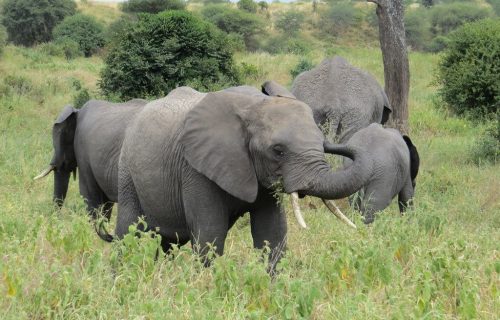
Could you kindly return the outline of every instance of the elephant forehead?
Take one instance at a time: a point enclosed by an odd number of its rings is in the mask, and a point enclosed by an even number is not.
[[[302,122],[314,121],[312,111],[310,107],[304,103],[294,99],[284,98],[272,98],[267,101],[263,107],[264,113],[264,117],[270,120],[283,122],[290,121],[295,121],[298,119],[304,119],[300,121]]]

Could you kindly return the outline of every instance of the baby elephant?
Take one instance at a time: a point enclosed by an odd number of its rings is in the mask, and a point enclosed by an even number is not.
[[[369,177],[368,181],[359,192],[359,196],[350,203],[362,212],[366,224],[372,223],[374,219],[374,213],[386,208],[397,194],[401,214],[411,202],[414,195],[415,181],[419,168],[419,156],[416,148],[408,136],[403,135],[395,129],[385,128],[381,125],[374,123],[357,132],[348,140],[347,145],[358,147],[368,154],[371,159],[371,166],[366,168],[361,174]],[[344,157],[344,167],[351,166],[352,160]]]

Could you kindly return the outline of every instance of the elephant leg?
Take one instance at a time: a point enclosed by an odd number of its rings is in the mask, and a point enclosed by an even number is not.
[[[413,209],[413,201],[412,201],[414,194],[414,190],[412,185],[410,179],[408,179],[403,188],[399,193],[398,196],[398,202],[400,213],[403,215],[407,208]]]
[[[139,217],[142,215],[142,211],[136,189],[129,172],[125,165],[124,165],[119,168],[118,187],[118,212],[115,230],[115,235],[120,239],[124,237],[124,235],[128,233],[129,226],[137,222]]]
[[[384,187],[384,185],[375,184],[371,184],[365,188],[364,196],[362,201],[360,209],[363,214],[364,218],[364,223],[369,224],[373,222],[375,218],[375,213],[383,210],[388,207],[392,199],[392,195],[390,193],[390,188]]]
[[[268,270],[271,275],[275,274],[275,269],[277,264],[280,260],[286,249],[286,242],[287,228],[286,215],[283,208],[271,194],[266,194],[258,199],[255,206],[251,210],[250,214],[251,226],[251,231],[253,239],[253,244],[255,248],[262,249],[267,243],[271,250],[269,254],[269,263]]]
[[[80,192],[85,201],[87,207],[87,211],[90,216],[94,219],[96,219],[99,213],[100,207],[104,205],[103,212],[104,216],[106,216],[106,210],[110,211],[106,204],[109,200],[104,193],[97,183],[97,182],[88,166],[81,166],[79,172],[79,184]]]
[[[209,266],[212,258],[209,255],[211,247],[216,255],[223,255],[225,241],[229,227],[228,200],[227,194],[223,191],[213,182],[199,173],[193,171],[190,175],[189,181],[184,182],[182,192],[186,221],[189,227],[191,241],[193,248],[202,258],[205,266]]]

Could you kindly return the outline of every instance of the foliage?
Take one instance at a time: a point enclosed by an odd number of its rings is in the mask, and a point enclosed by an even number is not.
[[[185,0],[129,0],[121,4],[121,8],[124,12],[135,13],[158,13],[165,10],[180,10],[185,8],[186,4]]]
[[[73,100],[73,106],[78,109],[82,107],[83,105],[91,99],[91,96],[89,90],[85,88],[82,88],[74,95]]]
[[[349,29],[359,22],[362,18],[362,14],[359,10],[355,8],[353,4],[349,2],[341,2],[339,3],[333,3],[328,10],[321,14],[321,27],[322,31],[327,33],[337,35],[341,34]]]
[[[86,57],[88,57],[97,52],[98,49],[104,46],[105,41],[103,31],[104,33],[104,28],[94,17],[81,14],[77,14],[66,18],[58,25],[54,29],[53,33],[56,40],[66,38],[71,39],[78,43],[80,49]]]
[[[476,119],[494,117],[498,114],[500,107],[500,55],[500,20],[488,19],[465,25],[452,34],[446,50],[439,65],[438,76],[438,81],[441,85],[440,94],[447,105],[458,115],[466,115]]]
[[[240,66],[240,72],[243,84],[244,83],[245,83],[257,80],[257,81],[261,78],[266,76],[267,73],[263,70],[263,68],[257,66],[249,63],[242,62]]]
[[[485,163],[491,163],[496,164],[500,159],[500,119],[496,119],[490,123],[476,141],[471,150],[471,153],[473,161],[478,164]]]
[[[310,45],[307,40],[300,37],[292,37],[279,35],[279,36],[272,37],[268,38],[262,49],[272,54],[289,53],[300,55],[304,55],[311,51]]]
[[[427,9],[417,9],[413,10],[406,10],[404,18],[406,41],[407,45],[409,45],[415,50],[423,50],[427,48],[431,39],[430,25],[430,21],[428,17],[429,13]]]
[[[429,13],[431,25],[431,30],[434,35],[446,35],[450,32],[456,29],[465,23],[483,19],[491,15],[491,11],[486,8],[470,3],[464,3],[459,2],[434,6],[433,6]]]
[[[116,94],[122,99],[140,97],[163,96],[176,87],[190,83],[197,82],[196,89],[204,90],[213,86],[218,83],[232,84],[237,82],[237,73],[233,64],[232,54],[229,50],[227,37],[211,25],[187,12],[179,11],[167,11],[156,15],[139,15],[139,21],[123,34],[118,43],[105,59],[106,66],[101,73],[100,87],[105,95]]]
[[[3,7],[3,23],[6,27],[9,36],[9,40],[18,45],[30,46],[52,40],[52,31],[54,27],[66,17],[75,14],[76,10],[76,3],[72,0],[5,0]]]
[[[257,11],[258,6],[257,3],[252,0],[239,0],[237,4],[238,9],[251,13],[256,13]]]
[[[120,38],[127,30],[131,29],[133,24],[137,22],[138,18],[137,15],[124,15],[114,21],[105,29],[104,34],[104,38],[108,46],[113,47],[118,42]]]
[[[487,0],[487,1],[491,6],[497,16],[500,16],[500,0]]]
[[[302,12],[294,10],[289,10],[279,14],[275,23],[275,27],[282,32],[288,35],[293,35],[297,34],[300,30],[305,20],[305,16]]]
[[[63,37],[52,42],[44,43],[38,46],[39,50],[45,54],[50,56],[54,56],[63,57],[69,60],[74,58],[81,57],[83,53],[80,48],[80,46],[75,40],[65,37]]]
[[[300,73],[313,69],[315,67],[314,66],[313,62],[307,59],[303,58],[302,58],[296,66],[291,70],[290,69],[290,74],[294,80]]]
[[[7,32],[4,26],[0,24],[0,55],[2,54],[7,41]]]
[[[256,15],[241,10],[233,9],[225,5],[222,5],[208,5],[202,9],[202,14],[207,20],[211,22],[224,32],[228,33],[234,33],[242,35],[243,39],[248,50],[255,50],[258,46],[256,36],[262,32],[264,28],[264,21]]]
[[[260,1],[259,0],[258,5],[261,11],[267,11],[269,8],[269,6],[267,2],[265,1]]]

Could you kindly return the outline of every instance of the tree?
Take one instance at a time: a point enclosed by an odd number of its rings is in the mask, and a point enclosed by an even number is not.
[[[404,6],[402,0],[366,0],[377,5],[376,11],[378,19],[380,44],[382,52],[384,68],[385,90],[391,104],[393,110],[390,118],[389,125],[397,129],[406,135],[409,131],[408,122],[408,102],[410,78],[408,57],[405,37],[404,16]]]
[[[105,67],[102,71],[99,86],[105,95],[117,97],[123,100],[138,97],[142,98],[163,96],[178,86],[189,85],[199,90],[216,90],[223,86],[233,85],[238,83],[239,78],[226,35],[209,23],[186,11],[166,11],[155,15],[146,14],[139,15],[137,23],[128,26],[119,38],[105,59]]]
[[[103,31],[105,31],[103,27],[94,17],[82,14],[77,14],[66,18],[58,25],[54,29],[54,38],[56,39],[68,38],[73,40],[78,43],[81,52],[87,57],[88,57],[95,53],[100,48],[104,46],[105,42]]]
[[[241,10],[246,11],[250,13],[256,13],[257,11],[258,5],[252,0],[241,0],[237,3],[237,7]]]
[[[177,10],[184,9],[187,3],[183,0],[128,0],[121,5],[122,11],[132,13],[152,13],[152,14],[167,10]]]
[[[72,0],[5,0],[3,7],[3,14],[4,16],[3,23],[7,29],[9,40],[18,45],[31,46],[40,43],[52,40],[52,32],[54,27],[66,17],[75,14],[76,10],[76,3]]]
[[[278,18],[275,25],[277,29],[281,30],[284,33],[288,35],[294,35],[300,30],[305,18],[304,14],[302,12],[293,10],[289,10],[279,14]]]

